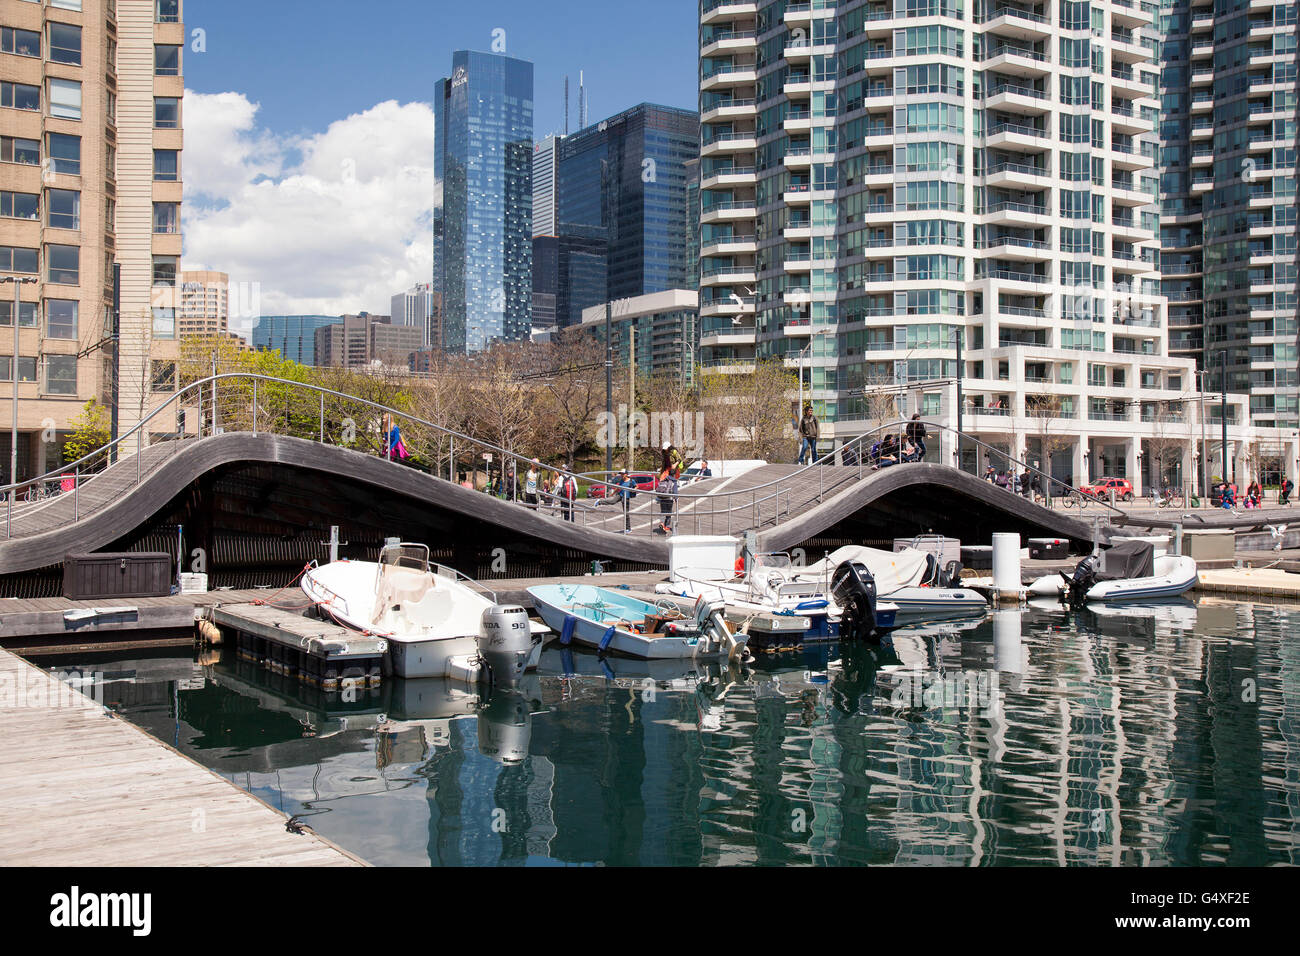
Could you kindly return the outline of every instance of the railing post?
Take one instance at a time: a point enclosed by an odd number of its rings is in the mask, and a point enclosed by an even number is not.
[[[79,521],[79,499],[80,477],[80,469],[79,466],[74,470],[74,521]]]
[[[214,376],[212,383],[212,416],[213,420],[212,431],[212,435],[215,436],[218,434],[218,413],[217,390],[217,381]]]
[[[323,391],[320,395],[320,443],[325,444],[325,397]]]
[[[142,441],[143,430],[137,425],[137,450],[136,454],[137,470],[137,475],[136,484],[139,485],[141,480],[141,469]]]
[[[253,383],[252,423],[252,431],[255,438],[258,432],[257,423],[258,397],[258,380],[254,378]]]
[[[449,439],[449,465],[448,480],[455,482],[455,440],[453,435]]]

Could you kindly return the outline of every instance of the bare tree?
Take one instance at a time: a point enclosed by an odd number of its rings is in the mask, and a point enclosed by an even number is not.
[[[1052,473],[1051,463],[1054,455],[1073,447],[1075,440],[1060,426],[1065,417],[1062,396],[1054,394],[1026,395],[1026,416],[1034,421],[1033,435],[1038,439],[1042,458],[1039,470],[1049,477]],[[1051,493],[1060,493],[1062,489],[1058,486]],[[1082,476],[1073,476],[1076,483]]]
[[[785,369],[781,359],[768,359],[757,362],[752,372],[733,375],[714,373],[705,377],[701,384],[706,416],[706,441],[713,447],[727,447],[727,456],[775,461],[788,457],[792,446],[789,396],[798,389],[798,379]]]

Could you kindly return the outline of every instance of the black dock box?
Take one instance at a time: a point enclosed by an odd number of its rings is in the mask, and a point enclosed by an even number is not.
[[[93,600],[109,598],[136,598],[165,596],[170,595],[175,571],[175,559],[169,553],[102,553],[66,555],[64,563],[63,597],[76,600]]]
[[[1038,560],[1047,559],[1064,559],[1068,557],[1069,551],[1069,541],[1065,539],[1043,538],[1030,538],[1028,542],[1030,559]]]

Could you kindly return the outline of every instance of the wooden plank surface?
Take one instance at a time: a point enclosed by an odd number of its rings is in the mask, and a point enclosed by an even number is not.
[[[177,866],[220,865],[357,866],[365,862],[314,834],[295,835],[285,831],[285,815],[100,706],[80,706],[60,681],[13,655],[0,650],[0,773],[7,783],[0,790],[0,864],[15,866]]]

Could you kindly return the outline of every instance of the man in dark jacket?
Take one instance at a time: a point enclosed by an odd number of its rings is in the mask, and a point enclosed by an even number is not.
[[[925,439],[927,435],[924,423],[920,420],[921,416],[919,412],[913,415],[911,421],[907,424],[906,431],[907,440],[915,446],[916,452],[913,460],[918,461],[924,460],[926,449]]]
[[[799,432],[801,439],[799,455],[799,464],[805,464],[805,454],[809,463],[815,459],[817,444],[819,437],[819,422],[814,414],[812,404],[807,404],[804,409],[804,413],[799,425]]]

